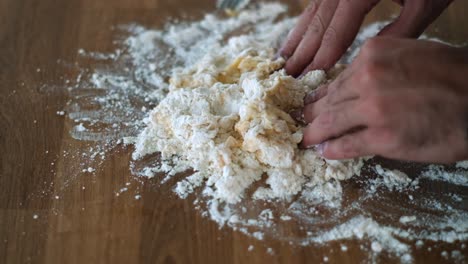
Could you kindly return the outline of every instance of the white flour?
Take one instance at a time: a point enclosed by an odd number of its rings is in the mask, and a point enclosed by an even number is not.
[[[449,171],[445,170],[443,166],[431,165],[422,173],[422,177],[434,180],[441,181],[447,181],[459,185],[464,186],[468,186],[468,171],[466,171],[466,168],[458,164],[465,164],[463,163],[457,163],[457,167],[458,169],[453,171]]]
[[[403,190],[410,185],[412,181],[408,176],[408,175],[398,170],[392,170],[384,169],[381,165],[377,165],[373,168],[375,168],[375,172],[380,176],[382,176],[375,180],[375,182],[382,181],[381,184],[385,186],[390,190]]]
[[[322,71],[314,71],[299,81],[287,76],[280,69],[282,61],[273,59],[275,49],[296,19],[281,17],[287,7],[276,3],[268,3],[243,11],[236,17],[223,18],[210,14],[197,22],[168,24],[163,30],[152,30],[136,25],[118,27],[127,34],[113,53],[105,54],[80,50],[81,58],[95,60],[99,66],[89,71],[81,69],[75,81],[65,82],[72,98],[65,109],[59,109],[57,116],[65,115],[75,123],[70,133],[75,139],[96,142],[98,147],[91,147],[82,154],[92,161],[97,157],[104,160],[106,150],[120,144],[135,144],[134,160],[130,166],[134,174],[165,183],[176,177],[175,191],[182,198],[195,198],[194,207],[221,226],[227,226],[258,239],[272,238],[298,245],[320,244],[336,241],[359,240],[363,251],[369,255],[369,261],[377,261],[380,254],[389,254],[403,262],[412,262],[412,251],[430,241],[455,244],[460,251],[446,252],[447,259],[462,259],[468,234],[467,182],[465,163],[460,163],[456,170],[449,171],[437,166],[427,166],[419,176],[408,175],[401,171],[385,169],[368,161],[364,168],[368,177],[349,177],[360,173],[363,160],[336,162],[323,160],[312,150],[298,150],[297,143],[302,139],[300,129],[287,114],[290,110],[301,107],[303,95],[327,79]],[[357,49],[367,35],[373,35],[383,23],[369,26],[360,36],[345,60]],[[100,164],[83,164],[83,173],[95,173]],[[452,191],[445,193],[429,188],[434,181]],[[182,178],[179,173],[193,168],[196,173]],[[292,225],[298,227],[294,236],[286,232]],[[115,195],[128,192],[124,185]],[[141,193],[135,193],[135,200],[140,199]],[[344,252],[348,247],[343,244],[341,248]]]
[[[320,158],[314,150],[301,150],[297,148],[302,138],[301,127],[289,116],[288,112],[302,107],[305,95],[327,80],[324,71],[315,71],[298,80],[286,75],[284,70],[280,70],[283,64],[282,59],[272,60],[274,53],[268,31],[231,38],[224,47],[213,50],[193,66],[186,68],[176,68],[171,78],[169,93],[150,114],[148,125],[138,137],[133,157],[137,159],[155,152],[161,152],[161,167],[153,172],[182,172],[188,168],[192,168],[197,172],[177,184],[175,191],[184,198],[196,188],[202,186],[209,186],[213,188],[212,197],[231,203],[240,202],[246,189],[266,174],[268,187],[261,187],[252,195],[256,199],[287,199],[301,191],[305,183],[315,184],[323,184],[331,179],[344,180],[360,172],[362,161],[331,162]],[[272,32],[281,31],[273,25]],[[174,155],[179,161],[173,161]]]

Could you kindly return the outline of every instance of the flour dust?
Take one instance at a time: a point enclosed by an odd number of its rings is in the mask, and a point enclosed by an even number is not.
[[[66,86],[71,99],[63,110],[56,112],[59,118],[68,118],[73,125],[69,131],[72,138],[90,144],[81,154],[92,160],[104,160],[108,152],[118,145],[136,144],[134,159],[129,166],[135,177],[146,177],[163,184],[177,180],[174,190],[181,198],[192,197],[196,208],[205,216],[218,223],[220,227],[228,227],[260,240],[268,238],[289,242],[294,245],[323,245],[330,242],[342,242],[341,251],[347,251],[349,241],[358,241],[362,250],[367,253],[370,261],[377,261],[382,253],[406,263],[412,262],[414,250],[439,250],[425,245],[434,242],[456,245],[458,249],[450,252],[440,250],[443,257],[455,261],[464,262],[468,237],[467,166],[462,162],[456,168],[432,165],[402,164],[397,171],[378,159],[333,162],[320,159],[313,150],[305,153],[295,147],[300,139],[300,131],[282,112],[300,106],[286,98],[301,98],[307,91],[326,81],[325,73],[316,72],[309,81],[292,79],[279,70],[282,62],[274,59],[274,51],[297,19],[287,15],[287,7],[277,3],[260,3],[248,7],[235,16],[208,13],[202,20],[191,22],[169,22],[161,29],[149,29],[139,25],[123,25],[116,28],[115,52],[107,53],[79,50],[80,60],[92,61],[93,68],[80,68],[74,80],[67,81]],[[376,23],[364,28],[342,61],[349,62],[365,39],[378,31],[386,23]],[[268,160],[264,154],[276,152],[267,146],[280,146],[280,150],[291,153],[286,159]],[[98,163],[77,168],[77,173],[94,173],[100,167]],[[211,146],[220,155],[206,156],[206,164],[198,155],[211,153]],[[253,108],[254,104],[264,105],[267,117]],[[271,126],[271,119],[282,123],[281,127]],[[229,106],[216,106],[220,101],[233,103]],[[285,92],[289,97],[276,98],[275,94]],[[194,146],[201,139],[210,149],[202,145]],[[285,91],[281,85],[298,88]],[[274,136],[264,131],[281,131]],[[184,177],[190,169],[196,169],[193,174]],[[250,98],[262,98],[254,102]],[[177,105],[177,99],[185,102]],[[254,149],[262,145],[266,149]]]

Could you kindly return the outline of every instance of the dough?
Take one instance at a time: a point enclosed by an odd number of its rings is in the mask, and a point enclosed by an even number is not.
[[[362,160],[340,161],[330,161],[322,159],[314,150],[300,150],[297,145],[302,139],[302,129],[288,114],[291,110],[303,107],[303,99],[306,94],[328,80],[326,73],[320,70],[310,72],[300,79],[287,76],[282,68],[284,61],[280,59],[273,60],[274,50],[260,45],[247,35],[231,38],[226,46],[217,51],[213,51],[191,67],[176,69],[170,80],[170,91],[166,98],[151,112],[147,127],[139,137],[133,158],[139,158],[149,153],[161,152],[162,162],[161,170],[174,173],[192,167],[196,172],[177,185],[176,192],[183,197],[199,186],[205,185],[205,192],[223,201],[234,203],[240,201],[246,189],[265,175],[267,186],[257,188],[252,197],[259,199],[286,199],[300,192],[304,187],[326,182],[331,179],[344,180],[359,172],[362,165]],[[171,161],[176,156],[177,161]]]

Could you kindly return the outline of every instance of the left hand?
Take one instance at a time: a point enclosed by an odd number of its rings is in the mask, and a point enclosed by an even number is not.
[[[288,36],[279,53],[286,60],[285,69],[287,73],[295,77],[316,69],[329,69],[336,63],[352,43],[366,15],[380,0],[310,0],[310,3],[301,15],[297,23]],[[384,28],[378,35],[382,36],[407,37],[418,37],[434,19],[436,19],[453,0],[392,0],[402,6],[400,15],[391,23]]]

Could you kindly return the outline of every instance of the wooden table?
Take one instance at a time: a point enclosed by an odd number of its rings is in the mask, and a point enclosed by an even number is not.
[[[58,66],[57,60],[75,62],[78,48],[100,51],[112,51],[113,31],[109,30],[114,25],[136,22],[151,27],[160,27],[168,16],[179,16],[185,12],[200,17],[203,12],[214,9],[214,1],[104,0],[0,0],[0,259],[0,263],[314,263],[322,261],[326,254],[332,263],[355,263],[365,260],[364,252],[351,244],[349,252],[341,252],[337,243],[322,247],[298,247],[277,241],[259,241],[227,228],[219,229],[217,224],[201,216],[193,207],[191,200],[177,199],[167,184],[159,186],[156,182],[135,180],[127,168],[131,149],[119,148],[112,152],[93,175],[71,175],[71,168],[82,159],[72,154],[64,155],[63,150],[82,147],[87,143],[71,139],[68,133],[70,125],[65,118],[56,115],[56,111],[62,109],[68,96],[59,89],[43,92],[43,84],[53,85],[70,73]],[[444,14],[429,31],[446,40],[460,44],[468,39],[468,1],[457,0]],[[390,17],[399,9],[389,1],[385,1],[368,16],[367,22]],[[430,253],[415,251],[416,260],[421,263],[439,263],[444,261],[439,252]],[[115,195],[124,185],[129,188],[128,194]],[[270,246],[276,254],[270,255],[265,251]],[[293,12],[297,12],[299,4],[294,2]],[[134,193],[141,193],[142,199],[135,199]],[[246,251],[250,244],[254,246],[254,251]]]

